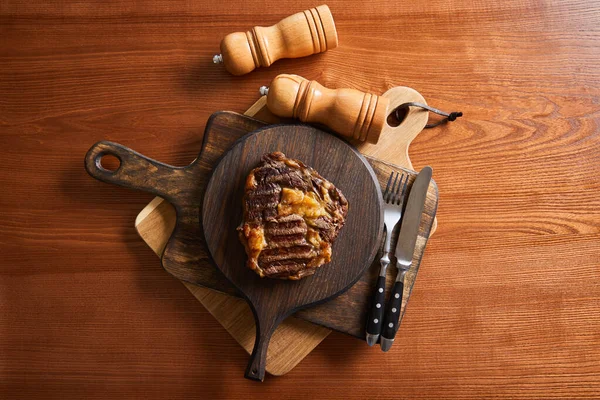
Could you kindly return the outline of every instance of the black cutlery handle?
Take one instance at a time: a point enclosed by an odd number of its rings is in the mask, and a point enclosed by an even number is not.
[[[368,316],[367,326],[366,330],[367,334],[374,335],[379,335],[381,331],[382,322],[383,318],[383,313],[385,301],[385,282],[386,284],[385,276],[379,276],[377,280],[375,291],[372,302],[371,306],[371,310]]]
[[[404,285],[403,281],[396,281],[392,289],[386,310],[381,334],[382,338],[393,340],[398,329],[400,315],[403,295]]]

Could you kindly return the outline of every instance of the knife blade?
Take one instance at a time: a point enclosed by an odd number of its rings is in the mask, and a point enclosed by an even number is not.
[[[420,171],[411,188],[399,235],[395,254],[400,265],[410,267],[412,260],[418,234],[422,214],[424,207],[427,194],[432,175],[432,167],[426,166]]]
[[[411,265],[414,251],[418,236],[420,223],[432,174],[432,167],[426,166],[418,174],[411,188],[403,218],[401,224],[396,250],[397,263],[398,271],[396,281],[392,289],[384,318],[384,322],[381,337],[381,347],[384,352],[390,350],[398,328],[404,289],[404,277]]]

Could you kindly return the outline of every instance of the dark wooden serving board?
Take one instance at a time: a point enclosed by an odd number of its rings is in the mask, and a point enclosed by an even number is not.
[[[177,215],[176,226],[165,248],[161,261],[164,268],[176,278],[194,284],[207,287],[236,296],[241,296],[233,286],[214,266],[204,241],[199,219],[199,209],[212,169],[224,153],[241,137],[267,124],[233,112],[219,112],[212,115],[207,123],[200,157],[186,167],[174,167],[149,159],[134,151],[118,144],[109,142],[98,142],[88,151],[85,160],[86,169],[91,176],[102,181],[148,192],[163,197],[175,207]],[[328,302],[296,312],[295,316],[359,338],[363,340],[367,306],[377,277],[379,263],[376,257],[371,268],[349,290]],[[408,301],[433,222],[438,200],[437,187],[433,181],[430,185],[412,266],[406,277],[404,303]],[[366,156],[376,174],[381,185],[385,185],[392,170],[409,172],[412,181],[417,173],[394,165]],[[121,160],[120,168],[113,172],[103,170],[100,166],[100,159],[105,154],[112,154]],[[390,288],[395,275],[394,267],[388,275],[388,288]]]
[[[326,301],[344,292],[359,279],[376,255],[383,231],[383,207],[381,190],[375,174],[367,160],[352,146],[335,136],[310,126],[296,124],[267,126],[241,138],[225,154],[214,169],[204,195],[201,218],[205,240],[216,265],[234,286],[241,292],[253,311],[256,324],[256,340],[246,375],[250,379],[263,380],[266,362],[266,354],[271,335],[282,320],[298,310]],[[246,178],[251,170],[259,164],[263,155],[275,151],[283,152],[287,157],[299,160],[312,167],[324,177],[335,184],[348,200],[349,209],[344,226],[333,244],[333,253],[331,262],[317,269],[314,274],[296,281],[262,278],[245,266],[247,258],[236,229],[242,219],[242,200],[244,195]]]

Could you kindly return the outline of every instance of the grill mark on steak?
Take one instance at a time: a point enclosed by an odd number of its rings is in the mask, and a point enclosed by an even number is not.
[[[243,203],[244,211],[244,219],[239,229],[240,238],[249,256],[247,265],[261,276],[285,279],[298,279],[313,274],[317,267],[330,261],[332,244],[344,223],[348,208],[348,203],[341,192],[311,168],[296,160],[287,159],[282,153],[276,152],[263,156],[261,164],[251,171],[246,181],[246,189]],[[312,206],[316,200],[327,215],[310,218],[304,214],[280,215],[279,207],[282,201],[282,192],[284,188],[300,191],[305,196],[309,193],[313,193]],[[261,242],[257,237],[263,239],[258,248],[249,248]],[[252,236],[252,244],[248,239]]]
[[[289,247],[293,245],[301,245],[306,243],[303,232],[299,232],[299,233],[287,235],[270,235],[267,241],[270,245],[270,247],[274,248]]]
[[[272,248],[266,249],[262,251],[259,257],[259,262],[270,263],[277,261],[281,261],[290,259],[294,258],[297,259],[308,259],[314,256],[314,247],[306,243],[302,243],[300,244],[295,244],[292,246],[280,248]]]
[[[289,276],[297,276],[299,280],[299,278],[310,275],[315,272],[313,271],[309,273],[306,269],[306,264],[299,263],[295,260],[291,260],[284,263],[275,264],[265,267],[264,270],[265,275],[274,278],[281,278],[279,279],[289,278]]]

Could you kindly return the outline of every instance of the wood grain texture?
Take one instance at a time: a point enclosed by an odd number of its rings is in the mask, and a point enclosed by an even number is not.
[[[267,351],[266,369],[270,374],[278,376],[285,374],[293,368],[313,350],[331,331],[314,324],[292,317],[282,322],[273,334]],[[183,282],[190,291],[207,309],[244,349],[250,353],[253,349],[255,337],[255,328],[253,314],[244,300],[206,288]],[[175,208],[160,197],[156,197],[138,216],[136,220],[136,228],[143,239],[160,258],[169,237],[175,226],[176,219]]]
[[[346,88],[336,89],[329,89],[314,81],[310,81],[297,75],[281,74],[274,78],[269,87],[267,98],[267,105],[272,113],[283,118],[295,118],[303,122],[325,125],[331,130],[348,139],[355,139],[360,142],[366,141],[370,143],[376,144],[386,123],[389,113],[388,109],[389,101],[386,97],[368,93],[364,93],[355,89]]]
[[[266,370],[271,374],[279,376],[287,373],[301,361],[331,332],[330,330],[297,318],[291,317],[282,322],[273,335],[268,349]],[[242,347],[249,353],[253,351],[255,331],[254,319],[251,311],[244,301],[238,298],[184,282],[184,284],[192,293],[223,326]],[[156,196],[138,215],[135,222],[136,231],[160,258],[164,248],[175,226],[176,218],[175,209],[161,198]],[[427,121],[427,114],[411,108],[403,124],[397,127],[386,126],[384,141],[393,141],[394,146],[403,155],[395,161],[401,166],[413,170],[408,154],[409,145],[423,128]],[[393,108],[400,104],[410,101],[425,103],[421,95],[413,89],[402,87],[393,87],[384,94],[390,101]],[[243,114],[274,123],[282,123],[281,119],[270,112],[266,106],[266,96],[262,96]],[[410,276],[412,287],[416,278],[416,273]],[[429,236],[437,228],[435,219]],[[361,145],[360,141],[355,143]]]
[[[266,371],[272,375],[279,376],[286,374],[307,356],[332,331],[328,329],[294,317],[290,317],[283,321],[274,332],[267,352]],[[190,291],[240,345],[249,353],[253,351],[255,336],[254,317],[247,303],[242,299],[213,290],[188,283],[182,282],[186,288]],[[136,231],[151,249],[161,258],[166,244],[175,227],[176,219],[176,212],[173,206],[160,197],[155,197],[137,216],[135,222]],[[262,97],[243,114],[253,116],[259,115],[263,121],[281,122],[266,109],[266,98]]]
[[[338,38],[333,17],[327,5],[322,5],[317,7],[298,12],[285,18],[274,25],[267,27],[257,26],[245,32],[235,32],[227,35],[221,42],[221,57],[217,59],[223,62],[226,69],[234,75],[244,75],[259,67],[268,67],[276,61],[282,58],[298,58],[324,52],[338,46]]]
[[[330,134],[313,127],[300,125],[279,125],[265,127],[240,139],[228,150],[214,167],[202,200],[201,223],[207,247],[216,266],[250,304],[256,322],[256,338],[254,348],[245,375],[249,379],[264,380],[267,351],[272,334],[284,319],[298,311],[327,301],[346,291],[358,281],[373,261],[379,249],[383,230],[383,199],[377,176],[368,161],[352,146]],[[261,278],[253,271],[246,267],[247,256],[236,230],[243,219],[242,206],[248,174],[260,164],[263,155],[279,151],[288,157],[305,163],[314,169],[343,193],[348,202],[348,212],[342,229],[332,245],[331,261],[318,269],[314,274],[296,281]],[[326,321],[341,326],[347,322],[343,321]]]
[[[213,265],[203,236],[199,214],[207,185],[214,167],[226,150],[247,134],[263,127],[265,123],[231,112],[217,112],[210,117],[199,156],[187,167],[173,167],[151,159],[117,143],[104,141],[94,144],[85,155],[85,168],[90,175],[101,181],[148,192],[162,197],[170,202],[176,209],[176,224],[162,252],[161,263],[168,272],[180,280],[236,296],[241,295]],[[367,304],[377,276],[379,261],[374,258],[372,268],[354,285],[345,293],[327,303],[298,312],[297,316],[308,321],[363,339],[366,313],[355,310],[367,310]],[[438,188],[433,181],[430,186],[414,255],[413,265],[406,281],[408,289],[405,293],[404,302],[408,301],[433,224],[438,201]],[[391,171],[407,173],[409,186],[417,173],[368,157],[367,162],[374,170],[381,186],[386,184]],[[100,165],[100,161],[106,153],[121,160],[120,168],[113,172],[103,169]],[[322,170],[339,173],[339,166],[330,165]],[[332,135],[331,140],[339,141]]]
[[[597,398],[600,390],[600,317],[598,313],[600,262],[600,140],[600,33],[597,28],[600,6],[590,1],[469,1],[391,2],[329,1],[341,44],[325,54],[280,62],[237,79],[210,62],[222,36],[261,23],[275,23],[292,11],[314,7],[315,2],[296,1],[237,3],[171,1],[49,2],[16,0],[0,4],[0,179],[4,190],[0,200],[0,397],[5,398],[245,398],[461,398]],[[197,154],[205,122],[215,110],[245,111],[256,99],[256,90],[280,73],[295,73],[333,88],[346,86],[378,94],[397,84],[416,88],[432,106],[466,112],[462,120],[420,134],[411,145],[411,160],[417,169],[429,163],[440,190],[439,227],[429,244],[400,334],[403,343],[384,354],[334,332],[288,375],[258,385],[240,378],[247,354],[176,279],[167,279],[154,254],[139,238],[130,223],[153,196],[107,186],[88,178],[80,159],[92,142],[111,139],[171,165],[188,165]],[[377,147],[377,157],[393,163],[399,155],[393,146]]]

